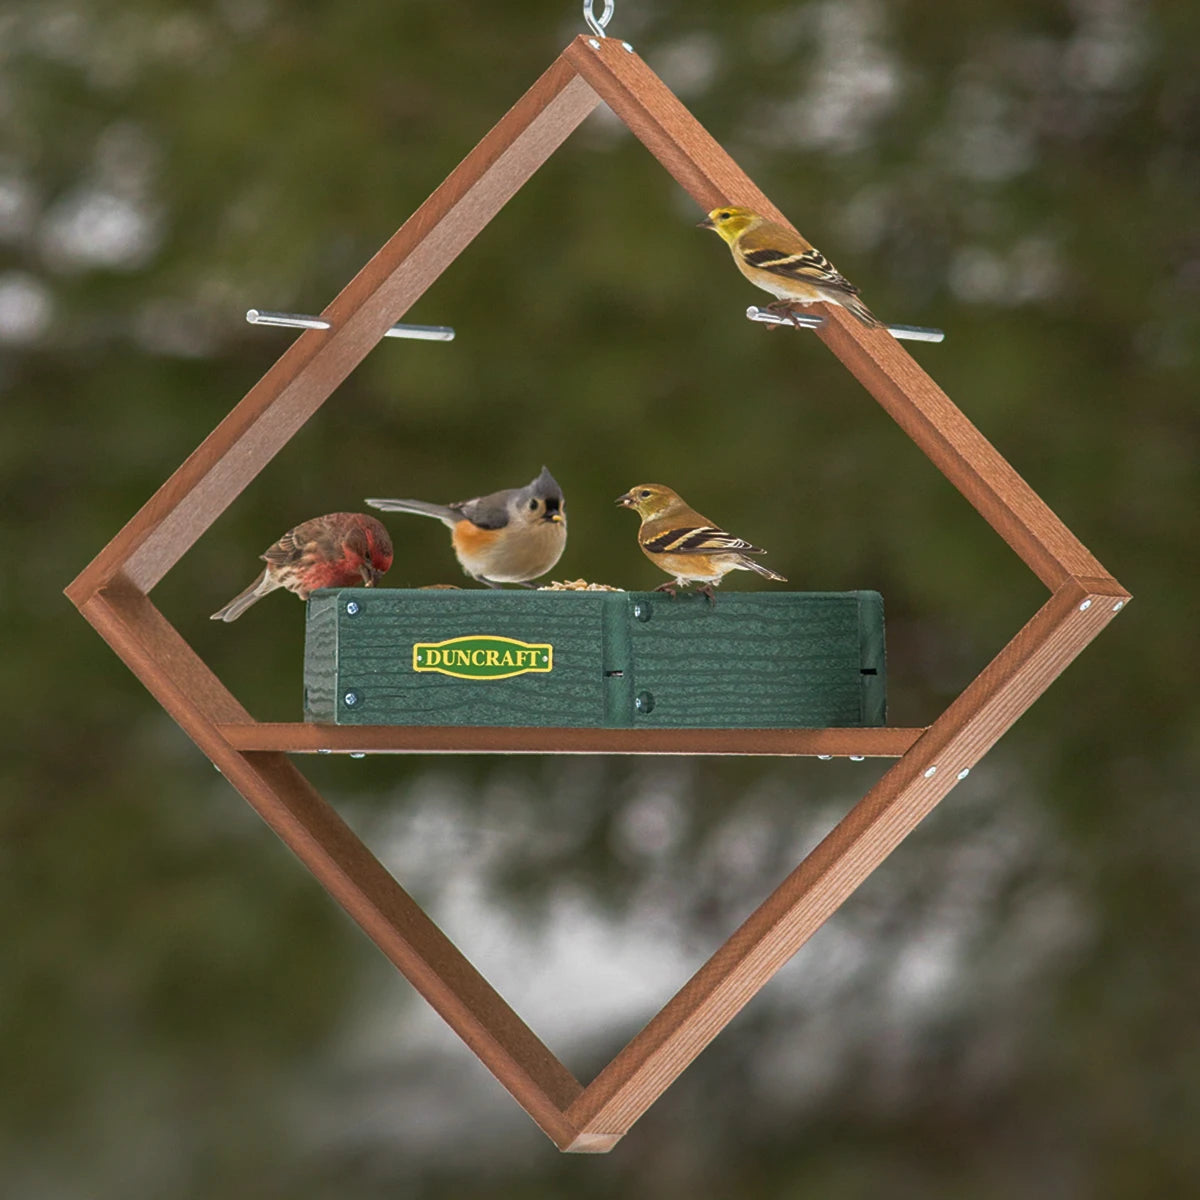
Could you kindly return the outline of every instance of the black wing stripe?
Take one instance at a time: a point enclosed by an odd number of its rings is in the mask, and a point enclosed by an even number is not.
[[[759,267],[764,267],[789,263],[796,261],[800,256],[769,248],[765,248],[743,254],[744,260],[751,265]]]
[[[754,257],[746,255],[746,261],[768,272],[786,277],[816,284],[853,296],[859,294],[859,289],[843,277],[822,253],[814,249],[786,257],[772,251],[770,257],[762,257],[756,262],[755,257],[767,255],[766,251],[754,252]]]
[[[759,549],[747,542],[715,527],[690,527],[665,531],[643,544],[646,550],[656,553],[689,554],[744,552],[761,553]]]

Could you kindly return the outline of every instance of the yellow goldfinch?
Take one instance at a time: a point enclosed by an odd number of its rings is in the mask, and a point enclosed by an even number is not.
[[[635,511],[642,517],[638,538],[640,547],[650,560],[675,579],[675,584],[666,583],[656,589],[674,595],[677,587],[684,587],[690,582],[705,583],[701,591],[713,601],[713,588],[731,570],[751,570],[771,580],[786,582],[785,577],[746,557],[765,551],[722,530],[692,508],[671,488],[658,484],[642,484],[631,489],[616,500],[617,504]]]
[[[741,273],[754,284],[778,298],[766,307],[785,316],[794,305],[824,301],[840,305],[855,315],[867,327],[878,327],[880,322],[859,299],[859,290],[842,276],[822,254],[792,230],[743,207],[727,206],[712,210],[699,227],[713,230],[729,245],[734,260]]]

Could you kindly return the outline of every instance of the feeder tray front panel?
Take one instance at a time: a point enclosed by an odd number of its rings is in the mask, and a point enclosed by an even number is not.
[[[308,600],[305,664],[305,720],[342,725],[430,725],[581,727],[804,728],[879,726],[886,720],[883,603],[879,593],[723,593],[713,605],[702,595],[621,592],[430,590],[342,588],[317,591]]]

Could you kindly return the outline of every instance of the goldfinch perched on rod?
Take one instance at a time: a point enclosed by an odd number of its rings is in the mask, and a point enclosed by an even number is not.
[[[692,508],[671,488],[658,484],[642,484],[633,488],[617,499],[616,504],[636,511],[643,519],[638,534],[639,546],[650,560],[675,579],[674,584],[666,583],[656,589],[674,596],[677,588],[696,581],[704,584],[700,591],[713,601],[713,588],[731,570],[751,570],[771,580],[786,582],[786,578],[747,557],[765,551],[722,530]]]
[[[743,207],[726,206],[712,210],[699,227],[713,230],[729,245],[734,261],[743,275],[758,287],[778,298],[768,309],[786,316],[794,305],[825,301],[843,306],[869,328],[882,324],[859,299],[859,290],[842,276],[822,254],[792,230]]]

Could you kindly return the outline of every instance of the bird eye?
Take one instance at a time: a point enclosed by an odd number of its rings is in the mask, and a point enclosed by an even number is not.
[[[538,507],[538,499],[531,499],[529,502],[529,507],[530,511],[536,511]]]
[[[648,490],[642,490],[639,494],[639,498],[644,499],[649,499],[651,496],[651,492]]]
[[[723,221],[728,220],[732,215],[729,211],[724,211],[718,214],[718,220]]]

